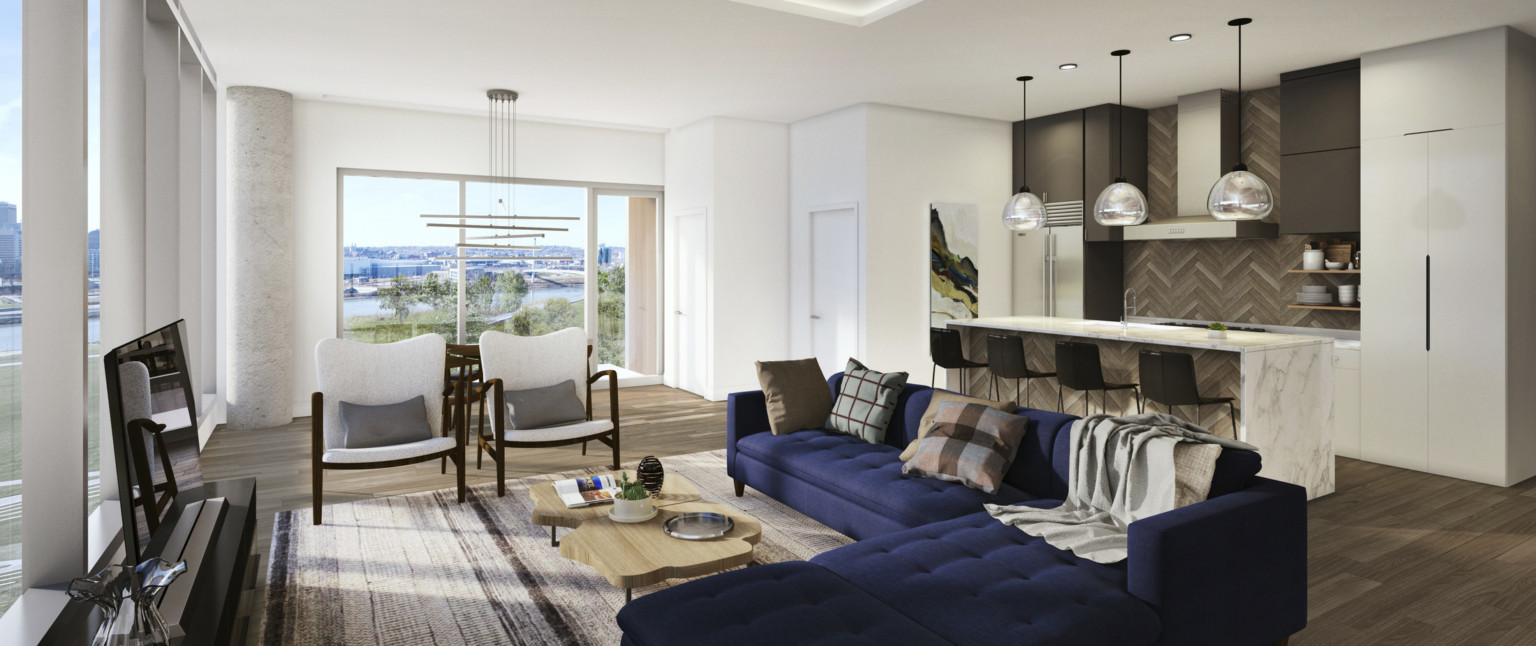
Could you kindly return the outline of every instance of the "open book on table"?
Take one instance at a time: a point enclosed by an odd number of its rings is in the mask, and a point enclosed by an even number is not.
[[[611,475],[601,475],[554,481],[553,486],[558,496],[567,508],[574,508],[602,504],[612,503],[620,491],[616,481]]]

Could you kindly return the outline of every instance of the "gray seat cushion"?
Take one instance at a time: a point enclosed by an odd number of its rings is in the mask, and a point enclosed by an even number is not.
[[[339,415],[344,435],[344,448],[353,449],[393,446],[432,439],[432,430],[427,416],[424,396],[419,395],[411,399],[393,404],[367,406],[339,401]]]
[[[508,422],[512,429],[539,429],[557,425],[586,420],[586,410],[578,394],[576,382],[572,379],[560,383],[543,387],[519,390],[509,390],[504,393],[505,402],[510,408]]]

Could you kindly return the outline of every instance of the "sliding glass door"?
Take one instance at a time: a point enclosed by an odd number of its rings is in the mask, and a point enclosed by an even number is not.
[[[661,375],[660,289],[660,193],[647,191],[596,190],[593,197],[594,229],[589,244],[595,251],[595,261],[590,268],[588,318],[597,322],[593,332],[599,364],[603,369],[614,369],[623,380]]]

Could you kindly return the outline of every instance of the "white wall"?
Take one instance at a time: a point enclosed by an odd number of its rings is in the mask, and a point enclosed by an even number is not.
[[[788,333],[790,354],[797,358],[813,356],[810,333],[810,215],[812,210],[833,205],[857,204],[862,219],[866,200],[867,162],[867,104],[860,104],[790,124],[790,176],[789,267],[790,292]],[[821,366],[825,372],[837,372],[841,367]]]
[[[296,99],[294,104],[295,224],[295,385],[293,397],[296,415],[308,415],[309,399],[316,386],[312,349],[319,340],[338,335],[339,286],[339,220],[337,170],[342,168],[479,175],[488,173],[486,117],[414,111]],[[518,175],[528,178],[654,185],[663,184],[663,134],[524,121],[518,127]]]
[[[927,352],[929,205],[938,202],[976,205],[981,221],[979,246],[980,316],[1008,316],[1011,312],[1012,279],[1010,237],[1000,224],[1000,209],[1009,197],[1012,168],[1011,124],[1006,122],[866,103],[796,123],[791,128],[792,151],[791,288],[791,348],[800,356],[810,355],[807,303],[801,295],[808,293],[808,209],[819,205],[859,202],[866,258],[865,272],[864,363],[879,371],[908,371],[912,383],[926,383],[931,365]]]
[[[681,214],[705,212],[708,246],[705,339],[678,339],[672,326],[668,326],[667,366],[676,366],[678,343],[703,344],[708,359],[700,395],[716,401],[735,391],[758,389],[754,361],[786,359],[788,346],[787,317],[788,300],[789,127],[783,124],[715,117],[674,129],[666,138],[666,214],[669,221]],[[668,313],[679,309],[673,298],[677,267],[681,265],[669,235],[666,252]],[[670,373],[665,383],[677,385]]]

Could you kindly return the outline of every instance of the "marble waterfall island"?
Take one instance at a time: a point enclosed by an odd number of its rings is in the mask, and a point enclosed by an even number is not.
[[[1193,354],[1200,395],[1208,397],[1237,397],[1238,419],[1234,430],[1225,405],[1204,405],[1196,418],[1196,406],[1177,406],[1172,413],[1195,422],[1220,435],[1232,436],[1259,447],[1263,462],[1262,476],[1306,487],[1309,499],[1334,492],[1332,338],[1229,330],[1224,339],[1210,339],[1204,329],[1136,323],[1124,326],[1115,322],[1028,316],[981,318],[948,322],[949,327],[961,330],[967,358],[986,363],[987,334],[1011,334],[1023,337],[1030,367],[1036,371],[1054,372],[1056,340],[1087,341],[1098,345],[1106,382],[1138,382],[1139,351],[1148,349]],[[1057,408],[1057,384],[1053,378],[1031,380],[1028,394],[1020,396],[1021,404],[1043,409]],[[985,369],[966,370],[966,384],[959,383],[960,371],[947,371],[948,389],[986,397],[992,375]],[[1098,413],[1102,394],[1066,390],[1061,411],[1082,416],[1091,400],[1092,410]],[[1110,414],[1135,414],[1135,394],[1127,390],[1109,392],[1104,404]],[[1014,385],[1011,380],[998,380],[1007,396]],[[1160,405],[1148,401],[1147,410],[1164,410]]]

